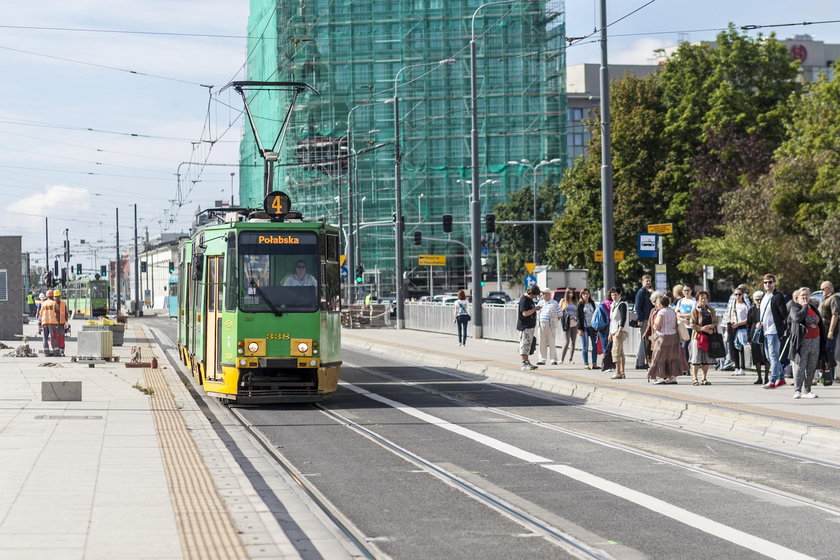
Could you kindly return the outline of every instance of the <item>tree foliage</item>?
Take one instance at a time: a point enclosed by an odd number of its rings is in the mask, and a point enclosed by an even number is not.
[[[791,248],[788,240],[762,242],[743,221],[737,222],[741,204],[752,204],[751,196],[763,195],[762,217],[773,211],[771,200],[776,189],[774,181],[762,179],[769,172],[776,148],[789,136],[789,99],[796,88],[796,68],[784,46],[772,36],[752,39],[731,27],[718,35],[715,44],[682,44],[658,73],[642,79],[629,74],[611,85],[612,146],[615,247],[625,252],[625,260],[617,268],[619,280],[634,282],[643,271],[652,271],[653,260],[643,261],[636,254],[636,236],[652,223],[673,222],[675,232],[664,239],[670,282],[698,282],[702,265],[719,263],[727,270],[743,277],[756,273],[756,264],[749,264],[749,252],[739,253],[736,245],[723,243],[724,239],[755,243],[763,267],[774,261],[766,255]],[[600,135],[596,114],[589,151],[568,170],[558,188],[567,199],[563,214],[555,221],[547,254],[553,267],[584,266],[597,286],[601,265],[594,262],[593,252],[601,248]],[[797,187],[789,189],[789,203],[795,206],[802,200],[803,184],[800,180]],[[773,223],[766,226],[776,234],[782,233]],[[736,263],[726,267],[722,254]]]

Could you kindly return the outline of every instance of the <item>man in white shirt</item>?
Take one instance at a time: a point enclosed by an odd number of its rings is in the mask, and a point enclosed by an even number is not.
[[[296,263],[295,273],[289,275],[285,278],[283,286],[310,286],[317,287],[317,280],[311,275],[306,272],[306,263],[302,260],[298,260]]]
[[[543,365],[547,362],[549,351],[552,365],[557,365],[557,351],[555,342],[557,326],[560,318],[560,310],[558,302],[552,298],[551,290],[546,289],[542,291],[543,300],[542,307],[539,312],[538,323],[538,330],[539,352],[540,358],[536,365]]]

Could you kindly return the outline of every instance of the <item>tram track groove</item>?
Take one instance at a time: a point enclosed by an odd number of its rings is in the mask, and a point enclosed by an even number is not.
[[[386,554],[373,545],[367,537],[334,505],[312,484],[306,478],[291,462],[287,460],[267,438],[263,433],[252,424],[233,406],[227,406],[227,410],[233,419],[241,425],[250,435],[256,439],[263,448],[272,458],[303,491],[306,495],[327,517],[358,550],[364,558],[371,560],[385,560],[389,558]]]
[[[470,496],[483,504],[513,520],[532,532],[542,536],[576,557],[603,560],[610,560],[614,558],[603,551],[590,546],[563,531],[511,504],[399,445],[389,439],[330,409],[319,403],[314,405],[334,421],[352,430],[396,455],[414,464],[418,467]]]
[[[392,382],[422,390],[461,405],[479,409],[535,426],[609,448],[628,453],[652,461],[665,464],[716,480],[792,502],[797,505],[810,507],[835,516],[840,516],[840,508],[831,505],[805,499],[786,492],[743,480],[708,469],[702,468],[636,448],[558,426],[494,407],[490,407],[461,396],[457,396],[429,387],[423,383],[403,380],[356,364],[347,363],[348,366],[355,367],[366,373]],[[821,462],[796,455],[788,455],[776,452],[786,457],[807,460],[820,464]],[[461,378],[463,376],[430,368],[434,372]],[[619,417],[635,421],[639,420],[619,415]],[[526,394],[537,397],[543,396],[526,392]],[[505,387],[499,387],[506,390],[519,391]],[[840,465],[828,464],[836,469]],[[723,440],[737,445],[740,442],[731,442]],[[602,413],[613,415],[609,411]],[[702,437],[706,434],[694,434]]]

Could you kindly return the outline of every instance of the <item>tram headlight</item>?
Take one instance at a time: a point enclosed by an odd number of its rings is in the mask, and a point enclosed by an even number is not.
[[[259,350],[259,346],[260,345],[255,342],[250,342],[248,345],[248,351],[251,353],[255,353]]]
[[[302,354],[306,354],[309,350],[309,345],[305,342],[299,342],[297,346],[298,351]]]

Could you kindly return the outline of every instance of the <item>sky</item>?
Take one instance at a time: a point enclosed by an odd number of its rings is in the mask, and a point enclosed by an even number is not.
[[[51,260],[60,252],[66,231],[71,243],[71,264],[81,263],[87,272],[116,257],[116,214],[119,210],[121,248],[133,240],[135,203],[140,237],[187,231],[196,207],[206,208],[231,197],[231,185],[238,181],[238,143],[243,132],[240,99],[231,91],[210,97],[231,81],[244,78],[249,0],[77,0],[73,2],[42,0],[36,4],[14,1],[0,4],[0,70],[4,86],[0,95],[0,208],[4,209],[0,235],[22,235],[24,251],[31,251],[33,264],[44,264],[47,219]],[[788,2],[747,0],[738,1],[608,0],[607,18],[610,24],[608,42],[610,63],[652,64],[654,49],[688,41],[710,40],[731,21],[737,25],[768,25],[840,19],[838,2],[812,1],[794,6]],[[598,27],[600,0],[565,0],[567,36],[584,37]],[[804,33],[829,43],[840,43],[840,23],[768,28],[761,32],[775,31],[781,39]],[[567,65],[600,61],[600,48],[595,36],[578,42],[567,50]]]

